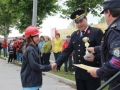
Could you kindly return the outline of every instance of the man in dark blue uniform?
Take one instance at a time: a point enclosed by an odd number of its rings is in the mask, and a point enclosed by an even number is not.
[[[101,52],[101,56],[103,64],[101,68],[97,69],[94,69],[90,71],[87,71],[94,77],[100,77],[104,79],[104,80],[108,80],[109,79],[114,75],[120,70],[120,0],[106,0],[105,2],[104,0],[103,7],[104,9],[101,14],[103,14],[104,12],[105,18],[105,19],[108,25],[109,25],[104,35],[103,42],[101,46],[87,48],[88,51],[92,53],[94,53]],[[112,88],[119,84],[120,84],[120,76],[119,76],[115,79],[109,84],[109,90],[120,90],[120,86],[117,87],[113,89]],[[87,60],[89,60],[88,58]]]
[[[68,57],[73,51],[74,49],[75,54],[75,58],[76,58],[74,62],[76,64],[83,64],[95,67],[100,67],[101,63],[101,59],[99,54],[91,54],[91,57],[89,61],[86,61],[84,58],[85,53],[86,49],[85,44],[82,39],[85,37],[89,38],[89,41],[88,41],[91,47],[96,46],[101,44],[101,42],[103,34],[101,30],[96,28],[94,28],[88,25],[87,20],[85,13],[85,11],[81,9],[82,10],[78,10],[72,13],[70,18],[74,20],[79,30],[76,31],[72,33],[70,42],[68,46],[61,54],[57,60],[54,64],[54,67],[58,66],[59,67],[63,64]],[[100,85],[100,79],[98,78],[93,78],[87,71],[77,67],[75,69],[75,75],[77,90],[96,90]]]

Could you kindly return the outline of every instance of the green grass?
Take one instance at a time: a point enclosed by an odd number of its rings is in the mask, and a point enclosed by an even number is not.
[[[64,72],[64,67],[62,65],[61,70],[60,72],[52,71],[50,71],[50,73],[63,77],[68,79],[71,80],[75,81],[75,75],[74,77],[73,72]],[[102,90],[108,90],[108,86],[104,89]],[[102,81],[101,84],[104,84]]]
[[[75,76],[74,78],[73,72],[64,72],[64,67],[61,67],[61,71],[60,72],[54,71],[50,71],[50,73],[63,77],[71,80],[75,81]]]

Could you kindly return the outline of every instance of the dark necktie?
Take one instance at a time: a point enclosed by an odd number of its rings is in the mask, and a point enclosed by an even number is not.
[[[85,31],[81,31],[83,37]]]

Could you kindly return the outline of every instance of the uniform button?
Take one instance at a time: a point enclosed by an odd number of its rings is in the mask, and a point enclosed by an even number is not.
[[[97,63],[99,63],[98,61]]]
[[[74,43],[74,42],[73,41],[73,43]]]
[[[80,57],[80,55],[77,56]]]
[[[81,60],[78,61],[81,62]]]
[[[80,45],[81,44],[77,45],[80,46]]]
[[[78,51],[80,51],[79,49]]]

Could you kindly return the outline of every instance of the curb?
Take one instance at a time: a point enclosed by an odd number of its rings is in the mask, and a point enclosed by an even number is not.
[[[58,80],[59,81],[71,86],[75,88],[76,84],[75,81],[70,80],[60,76],[53,74],[49,72],[42,72],[44,76],[45,75],[46,75],[53,78]],[[21,66],[21,65],[14,63],[13,62],[14,65]],[[5,60],[7,60],[3,58],[5,57],[0,57],[1,59]]]
[[[70,80],[60,76],[47,72],[41,72],[44,74],[55,79],[59,80],[60,82],[64,82],[64,83],[72,85],[76,85],[75,81]]]

